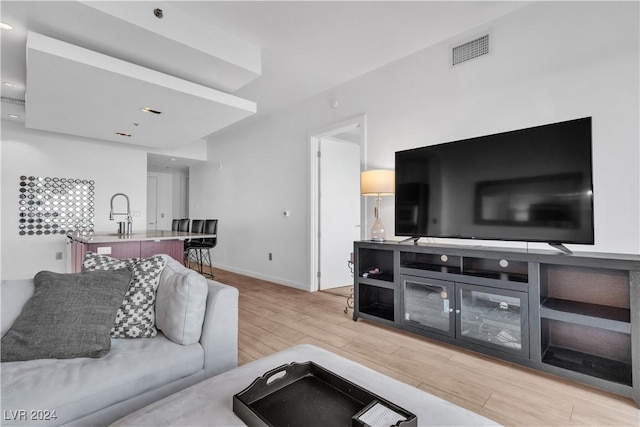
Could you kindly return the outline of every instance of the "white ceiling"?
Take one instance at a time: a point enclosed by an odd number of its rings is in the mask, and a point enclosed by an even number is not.
[[[44,36],[29,32],[27,41],[28,71],[27,77],[28,97],[26,107],[25,126],[30,128],[77,135],[99,139],[158,148],[173,148],[181,142],[195,141],[215,131],[255,113],[255,104],[241,98],[180,79]],[[147,108],[156,112],[147,112]]]
[[[258,115],[266,114],[293,104],[377,68],[523,7],[530,2],[448,1],[292,1],[177,1],[161,3],[155,2],[113,2],[109,3],[125,9],[130,5],[163,6],[216,31],[225,31],[259,48],[262,55],[262,75],[234,91],[233,95],[257,102]],[[1,0],[2,21],[15,26],[13,31],[2,30],[1,79],[17,84],[16,88],[2,87],[2,97],[24,99],[26,82],[25,50],[27,29],[132,62],[142,60],[143,64],[192,82],[199,67],[186,56],[180,56],[180,60],[146,41],[145,59],[138,59],[126,47],[136,42],[122,37],[120,28],[103,22],[86,32],[83,14],[87,7],[78,7],[78,2],[33,2]],[[20,106],[2,102],[2,119],[6,121],[8,113],[24,114]],[[193,29],[185,25],[181,33],[172,35],[175,39],[186,40]],[[93,92],[89,91],[84,96],[93,97]],[[183,45],[184,50],[196,48]],[[180,44],[172,43],[172,49]]]
[[[234,93],[257,102],[259,113],[265,113],[293,104],[392,62],[518,9],[529,3],[524,1],[183,1],[174,3],[176,7],[193,14],[262,48],[262,75]]]

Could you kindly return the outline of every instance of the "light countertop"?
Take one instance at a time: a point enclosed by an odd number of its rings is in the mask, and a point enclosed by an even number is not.
[[[211,238],[217,235],[213,234],[197,233],[163,230],[141,230],[134,231],[132,236],[120,235],[116,233],[96,233],[84,235],[69,235],[68,237],[74,241],[82,243],[107,243],[124,242],[147,241],[174,240],[184,240],[192,238]]]

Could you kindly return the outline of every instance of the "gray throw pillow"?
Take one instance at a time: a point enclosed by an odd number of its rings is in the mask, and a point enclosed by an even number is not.
[[[153,256],[147,259],[135,258],[122,259],[110,257],[105,255],[87,252],[83,261],[82,271],[109,270],[118,269],[126,266],[132,269],[133,274],[129,288],[126,293],[116,317],[115,323],[110,335],[115,338],[153,338],[158,334],[155,322],[155,304],[157,290],[161,274],[166,263],[165,259],[160,255]]]
[[[79,357],[100,358],[110,351],[110,332],[115,320],[116,314],[131,280],[132,274],[130,268],[111,271],[101,271],[65,274],[41,271],[34,278],[35,293],[25,304],[21,313],[1,341],[1,361],[6,362],[39,359],[63,359]]]

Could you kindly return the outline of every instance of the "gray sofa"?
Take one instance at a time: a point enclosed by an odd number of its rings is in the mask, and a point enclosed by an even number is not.
[[[1,363],[1,409],[3,426],[26,425],[106,425],[157,400],[207,378],[237,367],[238,311],[238,292],[236,288],[206,279],[167,256],[167,263],[161,275],[156,300],[156,322],[159,332],[155,338],[127,339],[111,339],[111,350],[103,358],[44,359]],[[33,280],[3,280],[1,286],[2,337],[7,332],[34,291]]]

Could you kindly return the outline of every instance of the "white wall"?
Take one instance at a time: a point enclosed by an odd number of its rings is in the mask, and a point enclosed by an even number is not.
[[[284,111],[237,125],[216,135],[209,141],[208,157],[212,164],[191,169],[190,209],[198,215],[220,217],[220,237],[213,260],[217,266],[309,290],[308,131],[360,114],[367,113],[367,167],[393,168],[396,150],[433,144],[593,115],[595,222],[595,246],[569,246],[575,250],[640,253],[640,190],[638,2],[541,2],[526,7],[475,30],[422,51],[353,80]],[[450,48],[486,31],[491,31],[492,54],[451,69],[449,65]],[[393,225],[393,200],[385,197],[382,212],[385,224]],[[293,216],[285,221],[280,212],[290,209]],[[329,100],[338,99],[339,107],[331,110]],[[268,262],[266,253],[274,251],[274,261]]]
[[[110,142],[101,142],[70,136],[25,129],[22,124],[2,121],[2,139],[0,148],[2,152],[2,195],[2,279],[32,278],[39,270],[48,270],[56,272],[66,272],[66,258],[65,239],[63,235],[18,236],[18,185],[20,175],[26,175],[91,179],[95,181],[95,212],[94,223],[96,231],[116,232],[117,224],[108,219],[110,197],[119,191],[129,195],[132,211],[139,211],[140,215],[133,218],[134,230],[144,229],[146,220],[146,152]],[[55,252],[64,252],[63,260],[55,260]]]
[[[172,193],[173,195],[171,217],[176,219],[189,217],[188,208],[188,184],[189,186],[188,174],[184,173],[175,173],[171,175],[173,180],[172,185]]]
[[[267,118],[246,126],[246,130],[237,140],[235,136],[228,142],[210,145],[208,156],[210,164],[190,167],[190,179],[189,210],[191,218],[215,218],[219,219],[217,246],[212,255],[214,264],[229,270],[270,280],[307,290],[308,259],[305,255],[308,244],[308,210],[306,166],[307,157],[306,131],[298,125],[290,127],[271,122]],[[288,209],[292,214],[288,219],[282,213]],[[262,139],[261,132],[265,132],[270,137]],[[273,260],[269,262],[268,255],[273,252]]]
[[[174,187],[174,175],[179,175],[177,174],[148,172],[148,176],[156,177],[157,181],[157,219],[157,230],[171,230],[171,225],[173,217]]]

